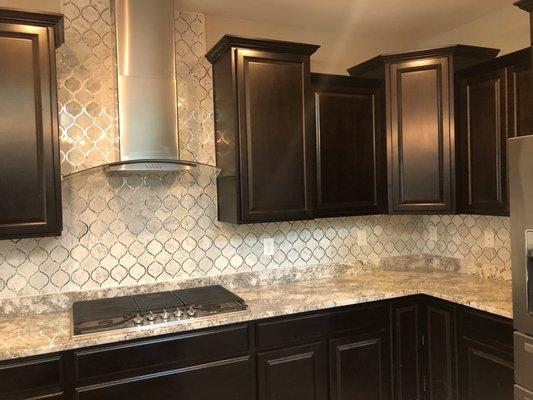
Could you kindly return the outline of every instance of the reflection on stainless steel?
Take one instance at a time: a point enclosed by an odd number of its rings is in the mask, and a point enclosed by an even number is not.
[[[509,140],[509,185],[511,225],[512,264],[513,282],[513,314],[514,328],[520,332],[515,332],[514,344],[515,360],[515,392],[516,398],[527,398],[523,394],[533,390],[533,357],[529,350],[533,343],[533,276],[533,214],[533,136],[525,136]]]
[[[176,83],[174,49],[174,15],[173,0],[158,0],[156,8],[152,2],[144,0],[115,0],[117,55],[120,144],[120,156],[122,161],[141,159],[178,159]]]

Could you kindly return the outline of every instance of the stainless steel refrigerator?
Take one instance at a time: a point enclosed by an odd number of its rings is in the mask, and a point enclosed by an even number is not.
[[[510,139],[509,144],[510,218],[512,254],[514,327],[516,331],[514,335],[515,375],[515,400],[533,400],[533,135]]]

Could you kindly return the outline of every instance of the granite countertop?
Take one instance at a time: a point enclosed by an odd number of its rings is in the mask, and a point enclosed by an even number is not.
[[[235,289],[233,291],[246,300],[249,306],[249,311],[170,324],[163,326],[133,328],[121,331],[86,335],[79,337],[71,337],[71,310],[65,310],[42,314],[21,316],[10,316],[0,319],[0,360],[10,359],[127,340],[272,317],[405,296],[416,294],[425,294],[509,318],[512,318],[512,284],[503,280],[482,278],[454,272],[372,271],[319,279]]]

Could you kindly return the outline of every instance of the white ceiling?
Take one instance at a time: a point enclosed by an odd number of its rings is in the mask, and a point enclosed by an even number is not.
[[[222,17],[243,19],[318,30],[335,33],[343,33],[369,37],[382,38],[393,37],[397,39],[421,40],[435,36],[505,7],[512,7],[513,0],[310,0],[176,0],[176,4],[180,9],[204,13]]]

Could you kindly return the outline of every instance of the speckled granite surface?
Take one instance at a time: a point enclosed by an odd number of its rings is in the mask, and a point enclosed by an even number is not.
[[[77,301],[145,293],[149,293],[174,289],[219,284],[231,290],[249,287],[287,283],[306,280],[312,280],[357,274],[361,272],[380,271],[457,272],[487,278],[511,281],[509,268],[487,270],[474,263],[470,263],[460,259],[428,255],[405,255],[371,260],[364,260],[300,267],[279,268],[231,274],[207,276],[162,282],[107,288],[31,296],[6,299],[0,299],[0,317],[19,316],[54,312],[69,308],[73,302]]]
[[[140,327],[113,333],[105,333],[75,337],[71,337],[71,321],[70,310],[62,310],[44,314],[8,317],[0,318],[0,359],[8,359],[133,339],[271,317],[366,302],[415,294],[425,294],[451,301],[506,317],[512,317],[512,303],[511,284],[503,280],[487,279],[454,272],[394,271],[375,270],[371,272],[361,271],[319,279],[302,280],[285,283],[244,287],[233,290],[246,300],[249,306],[249,311],[224,316],[224,315],[155,327]]]

